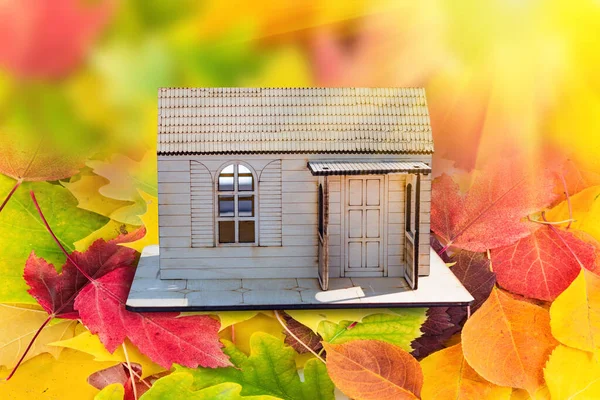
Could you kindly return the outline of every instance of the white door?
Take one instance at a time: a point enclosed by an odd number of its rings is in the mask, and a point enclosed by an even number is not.
[[[383,176],[350,176],[346,178],[345,197],[345,276],[383,276],[384,268],[383,248],[384,244],[383,236],[384,184]]]

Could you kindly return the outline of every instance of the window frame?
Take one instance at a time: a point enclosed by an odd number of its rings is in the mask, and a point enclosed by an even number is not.
[[[412,209],[412,195],[413,197],[412,183],[410,182],[406,184],[405,191],[405,231],[412,237],[414,237],[413,224],[413,215],[414,211]]]
[[[214,195],[215,199],[214,206],[214,215],[215,225],[214,223],[215,243],[216,247],[252,247],[259,246],[259,229],[258,225],[259,221],[258,214],[258,181],[256,173],[252,167],[243,161],[235,160],[224,163],[217,171],[214,186]],[[239,226],[241,221],[254,221],[254,242],[239,242]],[[219,190],[219,179],[224,169],[232,165],[234,166],[233,183],[233,190],[229,191],[223,191]],[[220,242],[220,221],[234,221],[234,238],[235,242],[223,243]],[[239,179],[238,179],[239,165],[248,169],[252,175],[252,191],[243,190],[239,191]],[[234,201],[234,216],[220,216],[219,203],[220,196],[233,197]],[[239,216],[239,197],[248,197],[253,196],[253,216]]]

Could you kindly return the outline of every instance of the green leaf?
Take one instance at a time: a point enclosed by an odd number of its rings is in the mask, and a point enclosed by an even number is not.
[[[248,357],[229,342],[225,342],[224,352],[229,356],[235,367],[213,369],[205,368],[200,368],[193,370],[182,367],[177,367],[177,372],[183,371],[191,373],[194,377],[192,389],[196,390],[210,387],[226,382],[231,382],[242,385],[242,395],[268,395],[288,400],[307,400],[334,399],[334,386],[328,376],[325,366],[316,359],[311,359],[306,363],[304,371],[305,379],[301,382],[297,369],[295,361],[296,352],[290,347],[284,345],[283,341],[262,332],[255,332],[250,339],[251,353]]]
[[[394,314],[377,314],[365,317],[362,321],[353,326],[351,321],[343,321],[338,324],[327,321],[323,321],[320,325],[319,331],[325,342],[336,344],[341,344],[352,340],[367,339],[372,339],[384,341],[399,346],[408,352],[412,351],[410,344],[414,340],[422,335],[420,328],[426,319],[426,309],[422,308],[416,308],[414,309],[394,309]]]
[[[32,250],[58,268],[65,262],[65,257],[43,225],[30,197],[30,190],[34,191],[44,213],[55,233],[69,253],[75,250],[74,243],[100,228],[108,222],[107,218],[78,208],[76,199],[62,186],[45,182],[25,182],[15,194],[0,214],[0,246],[2,253],[0,260],[0,303],[36,303],[27,293],[27,286],[23,278],[25,263]],[[14,184],[14,180],[0,175],[0,198],[4,198]]]
[[[114,383],[107,386],[102,389],[94,398],[94,400],[123,400],[124,396],[124,386],[118,383]]]
[[[183,372],[176,372],[160,379],[156,381],[150,390],[141,396],[140,400],[239,400],[277,400],[278,398],[267,396],[243,396],[240,394],[242,387],[236,383],[226,382],[197,391],[192,390],[193,377],[191,374]]]

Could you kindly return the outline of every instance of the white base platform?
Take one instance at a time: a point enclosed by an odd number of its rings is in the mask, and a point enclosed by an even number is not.
[[[272,309],[362,308],[375,307],[419,307],[442,306],[465,306],[470,304],[474,299],[435,252],[431,250],[430,276],[419,277],[417,290],[411,290],[403,278],[330,278],[329,290],[321,291],[317,278],[249,279],[204,280],[160,280],[159,275],[159,246],[148,246],[144,250],[140,259],[126,305],[127,309],[138,312],[161,311],[186,311]]]

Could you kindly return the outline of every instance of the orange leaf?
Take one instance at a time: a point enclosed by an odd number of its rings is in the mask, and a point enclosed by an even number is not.
[[[462,342],[464,357],[472,368],[485,379],[495,384],[525,389],[533,395],[544,383],[543,368],[552,350],[558,343],[551,335],[549,314],[547,310],[527,302],[517,300],[496,288],[480,309],[465,324],[462,334]]]
[[[419,364],[414,357],[401,348],[388,343],[375,340],[357,340],[338,345],[323,343],[327,353],[327,370],[333,382],[342,392],[353,399],[378,400],[392,399],[397,400],[418,398],[423,382],[423,375]]]
[[[424,400],[431,399],[442,400],[446,399],[459,400],[477,399],[484,400],[491,400],[510,399],[512,389],[498,386],[487,381],[480,376],[468,365],[463,356],[461,344],[453,346],[434,353],[421,361],[424,377],[422,396]]]

